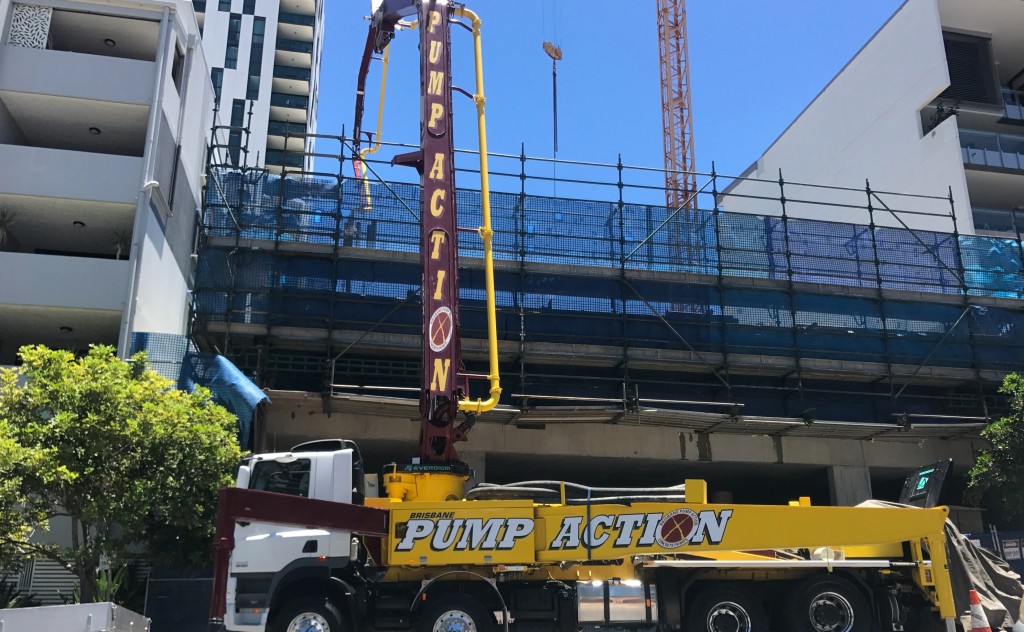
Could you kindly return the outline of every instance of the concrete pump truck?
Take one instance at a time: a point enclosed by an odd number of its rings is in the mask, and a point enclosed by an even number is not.
[[[421,238],[423,323],[420,449],[412,463],[387,465],[383,474],[384,498],[365,497],[363,464],[356,444],[346,440],[318,441],[297,446],[289,452],[250,456],[240,468],[236,487],[221,491],[216,538],[216,564],[209,629],[256,632],[497,632],[566,632],[609,630],[673,630],[685,632],[841,632],[954,630],[956,617],[943,530],[948,509],[815,507],[804,497],[783,506],[709,503],[704,480],[658,489],[601,489],[545,480],[505,486],[481,485],[464,494],[470,470],[459,458],[454,444],[465,439],[477,417],[495,406],[501,393],[498,370],[479,17],[449,0],[382,0],[373,14],[358,80],[355,135],[358,139],[366,76],[372,54],[382,54],[398,28],[418,29],[421,73],[421,148],[392,161],[417,168],[422,182]],[[460,354],[457,237],[452,129],[451,24],[470,26],[474,39],[483,225],[478,232],[484,246],[490,356],[489,400],[470,400]],[[371,146],[353,158],[360,167]]]

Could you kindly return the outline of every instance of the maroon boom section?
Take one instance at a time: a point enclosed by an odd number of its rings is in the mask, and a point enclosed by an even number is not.
[[[427,0],[419,4],[421,68],[421,151],[396,157],[394,163],[414,166],[420,171],[422,184],[421,239],[423,320],[424,326],[422,349],[421,435],[419,455],[423,463],[451,463],[459,460],[453,444],[464,439],[468,424],[456,425],[458,401],[465,393],[462,373],[458,307],[457,224],[454,174],[450,56],[450,3],[446,0]]]

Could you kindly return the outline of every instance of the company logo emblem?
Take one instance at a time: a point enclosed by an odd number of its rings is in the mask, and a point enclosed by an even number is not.
[[[691,540],[699,523],[699,518],[695,511],[683,508],[674,510],[668,514],[660,521],[655,541],[661,546],[668,549],[678,548]]]
[[[429,344],[432,351],[439,352],[447,348],[451,340],[453,329],[453,317],[452,312],[448,307],[442,306],[437,309],[430,318],[428,330],[429,332]]]

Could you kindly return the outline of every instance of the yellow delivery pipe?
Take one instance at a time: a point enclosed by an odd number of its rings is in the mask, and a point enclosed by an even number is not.
[[[459,401],[459,410],[463,412],[482,413],[493,409],[498,403],[501,392],[499,372],[492,246],[493,231],[491,224],[485,117],[485,100],[483,82],[483,67],[481,37],[481,20],[474,12],[464,7],[458,7],[455,12],[459,16],[471,18],[472,22],[476,76],[476,92],[473,98],[477,108],[481,188],[482,219],[483,225],[478,231],[483,243],[489,355],[489,365],[490,397],[486,400],[463,399]]]
[[[377,152],[380,148],[381,144],[381,137],[387,74],[389,63],[389,58],[390,44],[384,49],[382,62],[383,62],[376,134],[373,145],[360,151],[359,158],[362,170],[362,175],[366,205],[364,211],[372,211],[372,206],[371,189],[369,180],[367,176],[368,171],[364,156]]]

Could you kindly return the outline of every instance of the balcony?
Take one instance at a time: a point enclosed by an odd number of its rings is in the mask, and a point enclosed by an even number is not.
[[[273,74],[274,78],[304,81],[308,82],[311,78],[312,73],[311,69],[276,65],[275,64]]]
[[[32,198],[49,199],[38,212],[48,215],[54,214],[53,200],[58,198],[75,202],[80,206],[79,213],[111,205],[133,209],[142,183],[142,158],[19,145],[0,145],[0,164],[5,165],[0,171],[0,190],[5,195],[18,196],[24,204]],[[67,225],[74,219],[86,219],[82,217],[68,218]]]
[[[275,64],[285,66],[304,68],[310,68],[312,65],[312,58],[314,47],[312,41],[302,41],[295,39],[291,39],[278,36],[275,51]]]
[[[1003,170],[1024,171],[1024,136],[997,133],[966,129],[960,129],[959,134],[963,160],[965,165],[986,168],[991,168]]]
[[[289,135],[293,136],[306,134],[307,128],[305,123],[288,122],[282,121],[271,120],[268,125],[268,135],[277,136],[284,136]]]
[[[38,49],[8,46],[0,57],[0,93],[21,93],[23,99],[48,95],[116,104],[148,105],[151,101],[156,70],[156,62],[105,56],[88,53]],[[72,114],[82,113],[76,107]]]
[[[305,155],[301,151],[295,152],[268,148],[265,157],[265,164],[270,171],[280,173],[282,167],[287,167],[291,170],[300,170],[304,168],[304,159]]]
[[[288,39],[278,39],[276,45],[276,50],[281,51],[300,53],[308,54],[312,54],[313,50],[313,43]]]
[[[306,42],[313,42],[315,33],[315,16],[282,11],[279,15],[277,30],[278,39],[287,39]]]
[[[307,109],[309,105],[309,98],[305,96],[284,94],[273,92],[271,95],[271,119],[275,120],[295,123],[300,122],[305,123],[307,119]]]
[[[0,270],[17,270],[16,274],[0,275],[0,304],[47,308],[64,308],[121,312],[124,306],[131,264],[128,260],[116,260],[103,258],[0,252]]]
[[[280,23],[293,25],[313,27],[315,23],[315,16],[311,15],[305,15],[287,12],[280,12],[278,18]]]
[[[273,92],[297,95],[308,95],[310,88],[310,81],[312,74],[311,68],[300,68],[288,66],[275,65],[273,73]]]
[[[276,93],[271,93],[271,107],[277,107],[295,109],[305,111],[308,107],[309,101],[308,97],[299,95],[292,95]]]
[[[1020,231],[1024,229],[1024,209],[1002,209],[974,207],[972,212],[975,228],[978,232],[989,233],[998,233],[1016,237]]]
[[[1004,106],[1004,111],[1006,118],[1019,121],[1024,121],[1024,91],[1017,90],[1013,90],[1004,87],[1002,90],[1002,95]]]

